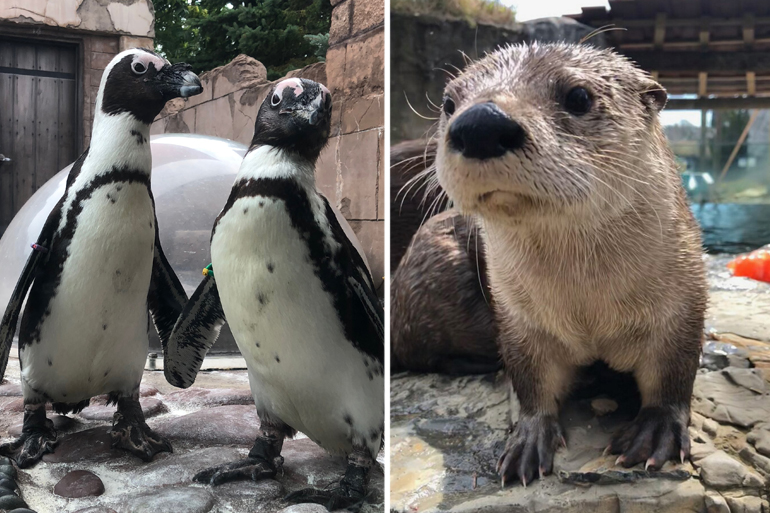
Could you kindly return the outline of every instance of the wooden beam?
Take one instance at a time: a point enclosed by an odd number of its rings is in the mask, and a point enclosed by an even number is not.
[[[698,48],[703,48],[700,41],[674,41],[664,42],[663,47],[664,50],[673,50],[687,48],[697,49]],[[709,40],[708,48],[717,48],[729,46],[734,46],[739,49],[743,47],[744,43],[743,39],[731,39],[727,40]],[[654,48],[654,43],[650,42],[632,43],[621,43],[616,44],[621,50],[648,50]],[[770,38],[759,38],[754,40],[755,43],[770,43]],[[614,34],[623,34],[623,32],[619,31]]]
[[[755,38],[755,33],[754,16],[750,13],[746,13],[744,17],[742,28],[744,45],[746,49],[751,49],[753,46]]]
[[[654,47],[657,49],[662,49],[665,40],[666,28],[666,12],[658,12],[655,19],[654,42]]]
[[[708,17],[703,17],[701,20],[701,26],[699,34],[699,42],[702,49],[707,49],[709,44],[710,34],[709,24],[710,20]]]
[[[707,94],[707,82],[708,74],[705,72],[698,72],[698,93],[699,97],[705,97]]]
[[[750,109],[766,109],[770,108],[770,97],[722,97],[710,98],[687,99],[669,99],[665,108],[667,110],[702,110],[700,109],[715,110]]]
[[[650,72],[652,79],[657,82],[659,81],[659,72],[656,70],[654,70]]]
[[[579,19],[577,20],[590,25],[604,26],[610,24],[628,28],[647,27],[654,27],[656,23],[656,19],[623,19],[623,25],[618,24],[619,18],[613,17],[604,19],[583,21]],[[666,20],[666,28],[695,27],[701,26],[701,18],[670,18]],[[742,27],[746,18],[740,17],[733,18],[713,18],[710,22],[710,27]],[[755,26],[770,24],[770,17],[759,17],[754,19]]]
[[[738,153],[759,113],[759,110],[753,110],[747,123],[743,131],[735,145],[717,180],[717,184],[720,183],[729,169]]]
[[[756,95],[756,73],[752,71],[747,71],[746,73],[747,91],[748,95],[752,96]]]
[[[759,73],[770,72],[770,52],[749,52],[745,51],[727,52],[715,52],[707,53],[674,51],[670,52],[658,51],[625,51],[621,52],[634,61],[642,68],[648,70],[657,70],[662,73],[675,71],[680,73],[693,72],[721,73],[728,72],[743,75],[748,71],[753,71]]]

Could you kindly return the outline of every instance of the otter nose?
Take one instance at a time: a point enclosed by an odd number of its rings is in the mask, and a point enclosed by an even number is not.
[[[491,101],[473,106],[464,112],[454,120],[449,129],[449,144],[452,149],[461,153],[464,157],[483,160],[502,156],[508,151],[513,151],[522,147],[525,139],[525,132],[521,126],[503,112]]]

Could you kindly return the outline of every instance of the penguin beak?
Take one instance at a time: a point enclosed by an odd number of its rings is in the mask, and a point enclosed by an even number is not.
[[[166,101],[179,97],[186,98],[199,94],[203,91],[200,80],[196,74],[191,71],[191,66],[185,63],[176,63],[178,64],[164,66],[154,77],[155,85]]]

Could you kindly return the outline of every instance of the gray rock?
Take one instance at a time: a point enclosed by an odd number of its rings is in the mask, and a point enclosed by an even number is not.
[[[50,463],[71,463],[84,461],[94,462],[120,458],[129,453],[111,447],[110,427],[97,427],[63,436],[54,452],[43,456],[43,461]]]
[[[243,459],[248,451],[227,447],[207,447],[184,453],[162,453],[156,456],[153,461],[142,465],[141,472],[132,479],[132,483],[140,488],[147,487],[167,486],[191,483],[194,475],[204,469]]]
[[[754,428],[747,437],[747,441],[753,445],[760,454],[770,457],[770,425],[762,425],[762,426]]]
[[[266,503],[270,501],[282,498],[285,494],[283,485],[279,482],[271,479],[257,482],[249,481],[237,481],[217,486],[214,492],[217,504],[225,504],[233,511],[252,511],[257,505]]]
[[[709,372],[696,375],[692,405],[693,409],[697,412],[721,423],[733,424],[742,427],[751,427],[759,423],[766,422],[770,415],[770,396],[753,392],[743,386],[737,385],[722,372]]]
[[[32,510],[25,508],[19,508],[9,511],[9,513],[37,513]]]
[[[111,508],[106,507],[102,506],[96,506],[94,507],[89,507],[84,509],[80,509],[72,513],[118,513]]]
[[[84,409],[78,414],[82,417],[88,420],[107,421],[111,421],[116,411],[115,405],[106,406],[108,405],[95,404]],[[140,402],[145,418],[150,418],[164,412],[168,411],[165,405],[159,399],[151,397],[141,397]]]
[[[739,452],[739,456],[755,468],[760,470],[767,474],[770,474],[770,458],[768,458],[759,454],[748,446],[744,446]]]
[[[723,496],[716,492],[707,492],[705,499],[704,498],[707,513],[731,513],[729,508],[727,502]]]
[[[11,510],[19,508],[27,508],[28,506],[26,502],[19,497],[15,495],[8,495],[0,498],[0,510]]]
[[[16,383],[5,383],[2,385],[0,385],[0,396],[7,396],[18,397],[22,396],[22,389],[20,384]]]
[[[754,472],[748,470],[746,466],[736,460],[728,455],[723,451],[717,451],[700,461],[695,465],[700,466],[701,477],[704,483],[716,489],[725,489],[737,487],[748,488],[761,488],[764,484],[762,478]]]
[[[328,511],[325,507],[317,504],[296,504],[283,509],[278,513],[327,513]]]
[[[618,406],[617,402],[615,400],[607,398],[596,398],[591,401],[591,408],[595,415],[598,417],[604,416],[617,410]]]
[[[105,490],[102,480],[96,475],[91,472],[84,470],[76,470],[68,473],[54,486],[54,494],[68,498],[77,498],[102,495]]]
[[[159,390],[155,387],[151,385],[140,384],[140,397],[144,397],[153,396],[159,394]]]
[[[116,507],[122,513],[172,512],[177,513],[205,513],[210,512],[214,504],[214,496],[208,488],[198,487],[181,487],[179,488],[164,488],[152,490],[144,493],[125,498]]]
[[[728,497],[725,498],[730,509],[730,513],[763,513],[763,501],[761,498],[753,496],[735,497]]]
[[[0,487],[0,497],[1,497],[9,495],[16,495],[14,489],[4,487]]]
[[[236,445],[251,446],[255,439],[259,425],[255,406],[231,405],[209,408],[175,418],[165,419],[153,428],[160,434],[173,439],[184,439],[201,443],[224,445]]]
[[[767,390],[767,384],[764,377],[758,369],[728,367],[722,370],[722,374],[728,377],[732,382],[758,394],[764,394]]]
[[[165,396],[165,400],[171,403],[175,403],[188,408],[207,406],[246,405],[255,404],[250,389],[208,389],[196,387],[192,387],[187,389],[174,392]]]
[[[0,477],[0,487],[14,490],[17,489],[17,486],[13,479],[8,478],[7,476],[2,476],[4,477]]]
[[[711,419],[704,419],[702,427],[703,431],[707,434],[712,437],[716,437],[719,424]]]
[[[11,479],[15,479],[17,475],[17,471],[13,465],[0,465],[0,477],[4,475],[5,476]]]

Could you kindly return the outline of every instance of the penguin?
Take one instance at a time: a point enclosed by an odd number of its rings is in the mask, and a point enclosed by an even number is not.
[[[327,87],[307,79],[291,78],[275,84],[258,110],[253,139],[239,169],[228,200],[215,221],[211,237],[211,268],[178,318],[168,346],[211,346],[226,321],[247,364],[250,385],[260,422],[256,439],[247,459],[200,471],[193,480],[213,485],[239,479],[257,480],[274,477],[283,461],[281,454],[283,441],[300,431],[331,454],[347,456],[345,476],[333,487],[322,490],[307,488],[289,495],[287,501],[320,503],[331,509],[360,506],[367,493],[368,475],[382,446],[384,423],[384,350],[383,311],[366,264],[344,232],[326,198],[318,192],[315,182],[315,165],[329,138],[332,100]],[[188,387],[193,383],[196,370],[169,368],[170,378]]]
[[[187,301],[186,293],[163,253],[160,243],[154,201],[150,186],[151,174],[150,125],[168,100],[202,93],[201,82],[186,63],[172,64],[155,53],[142,49],[129,49],[115,56],[103,73],[96,101],[91,143],[69,171],[65,192],[47,219],[19,279],[0,325],[0,378],[4,373],[24,298],[29,294],[19,327],[19,355],[24,406],[23,432],[17,440],[0,446],[0,454],[14,458],[21,469],[32,466],[57,445],[57,432],[46,416],[45,404],[51,401],[54,412],[65,414],[82,410],[94,395],[108,394],[110,404],[118,404],[111,431],[112,445],[126,450],[149,462],[160,451],[173,451],[169,442],[149,429],[143,416],[138,393],[148,350],[148,329],[151,316],[164,346]],[[193,353],[164,353],[164,360],[189,358]]]

